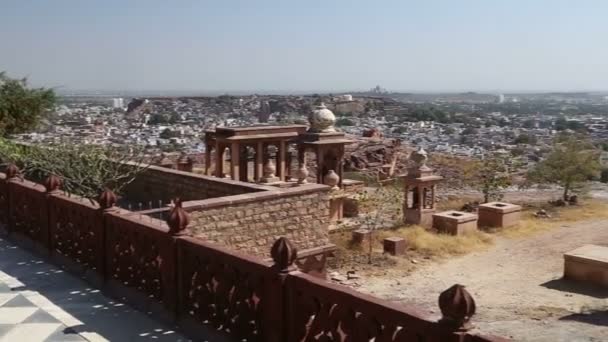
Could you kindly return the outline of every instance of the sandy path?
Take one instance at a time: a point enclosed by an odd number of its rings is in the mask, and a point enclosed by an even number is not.
[[[361,282],[360,291],[369,292],[381,297],[406,303],[415,303],[438,317],[440,313],[436,303],[438,294],[455,283],[465,284],[477,302],[478,312],[473,321],[480,331],[512,338],[523,341],[608,341],[608,291],[585,287],[561,280],[563,269],[563,253],[588,243],[608,245],[608,220],[582,222],[565,225],[540,234],[522,239],[497,238],[495,245],[488,250],[454,258],[445,262],[427,265],[407,276],[384,278],[368,278]]]

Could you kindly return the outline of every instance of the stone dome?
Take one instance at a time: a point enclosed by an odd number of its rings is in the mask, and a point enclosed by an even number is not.
[[[311,132],[320,133],[327,133],[336,132],[334,125],[336,121],[336,118],[332,111],[327,108],[322,102],[320,105],[316,106],[309,117],[310,129]]]

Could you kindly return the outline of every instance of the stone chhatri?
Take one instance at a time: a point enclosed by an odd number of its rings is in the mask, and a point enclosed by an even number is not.
[[[187,227],[190,221],[189,217],[187,213],[183,208],[181,199],[177,198],[173,200],[174,205],[166,221],[169,227],[169,234],[174,235],[182,235]]]
[[[476,305],[474,299],[465,288],[463,285],[455,284],[440,294],[439,299],[439,306],[442,313],[442,317],[441,322],[446,324],[455,329],[460,330],[466,330],[472,327],[469,323],[469,321],[476,312]]]
[[[309,117],[310,129],[309,131],[315,133],[331,133],[336,132],[334,127],[336,120],[334,113],[330,110],[321,102],[311,113]]]

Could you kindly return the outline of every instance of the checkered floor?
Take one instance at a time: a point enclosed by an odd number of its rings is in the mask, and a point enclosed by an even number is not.
[[[0,341],[36,342],[83,341],[87,341],[74,331],[68,328],[57,319],[39,307],[27,298],[30,294],[23,293],[15,289],[11,289],[7,284],[0,282]]]

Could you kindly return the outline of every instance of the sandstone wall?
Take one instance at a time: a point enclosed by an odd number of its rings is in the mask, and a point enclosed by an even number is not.
[[[301,250],[327,245],[329,241],[328,235],[329,215],[329,187],[316,184],[310,184],[286,189],[197,201],[188,202],[184,203],[184,207],[189,213],[191,221],[189,227],[193,234],[204,239],[262,256],[267,257],[271,246],[276,239],[281,236],[286,236]]]
[[[151,201],[156,204],[159,200],[167,204],[172,198],[179,197],[184,201],[208,199],[218,197],[275,190],[275,187],[263,186],[255,184],[240,182],[170,169],[156,166],[151,166],[138,175],[135,180],[124,189],[123,194],[127,201],[132,202],[142,202],[147,203]]]

